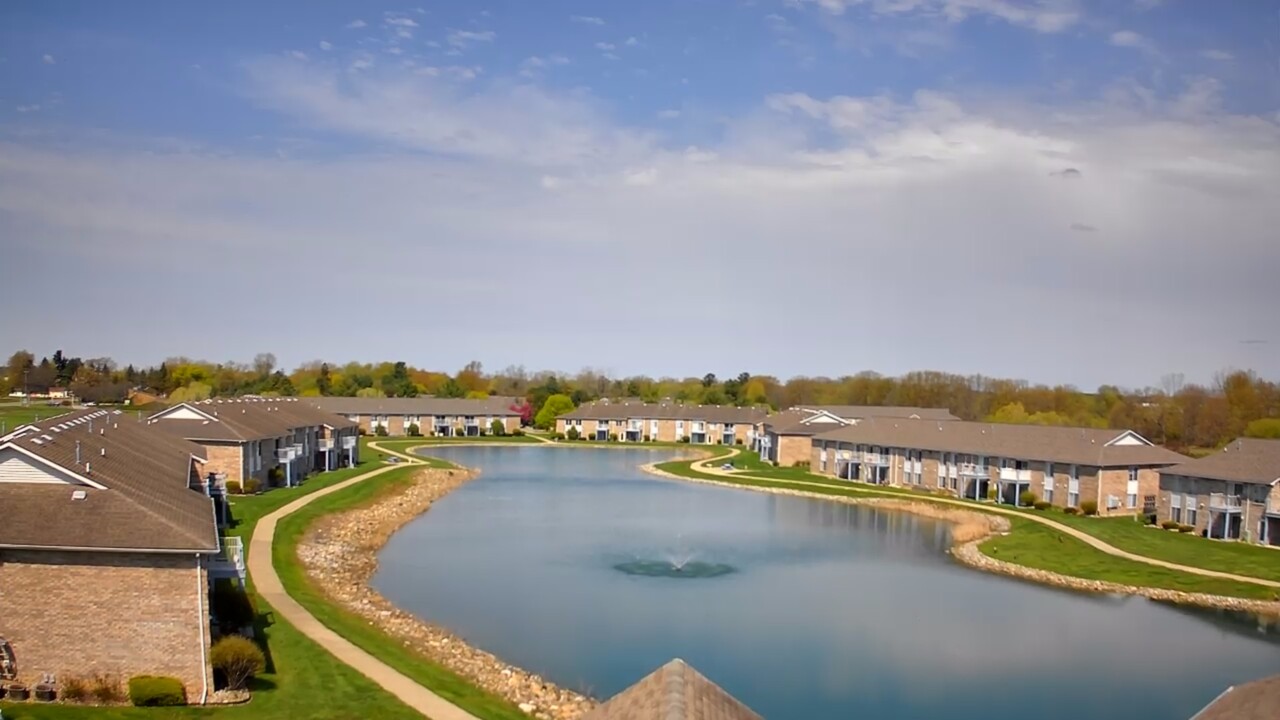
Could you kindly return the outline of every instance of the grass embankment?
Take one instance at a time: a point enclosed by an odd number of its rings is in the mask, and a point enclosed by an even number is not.
[[[297,556],[297,548],[308,527],[321,516],[366,505],[413,482],[414,474],[424,468],[420,465],[408,465],[329,495],[315,501],[280,521],[273,549],[273,562],[287,593],[324,624],[348,640],[425,687],[480,718],[487,720],[517,720],[526,717],[517,707],[503,699],[477,688],[453,672],[404,647],[402,643],[369,624],[367,620],[338,606],[327,598],[322,590],[306,574]]]
[[[225,707],[142,708],[0,703],[5,719],[62,720],[186,720],[207,718],[211,720],[291,720],[297,718],[328,720],[373,717],[395,720],[421,720],[421,716],[359,673],[340,662],[285,621],[274,616],[270,607],[249,588],[260,615],[259,625],[269,657],[269,672],[255,680],[253,700],[245,705]],[[376,467],[372,454],[368,453],[360,466],[314,476],[299,487],[275,489],[260,495],[234,498],[232,505],[235,524],[228,533],[244,538],[246,545],[261,517],[295,499]]]
[[[1150,565],[1109,555],[1046,525],[1013,515],[1011,534],[991,539],[979,546],[983,553],[1000,560],[1075,577],[1132,585],[1264,600],[1274,599],[1276,590],[1258,585],[1207,577]],[[919,491],[878,486],[864,486],[812,475],[803,480],[711,475],[693,469],[691,461],[674,461],[657,465],[658,469],[682,477],[724,482],[750,487],[789,489],[836,497],[885,497],[929,502],[941,499]],[[1178,548],[1179,552],[1210,553],[1220,546],[1228,553],[1263,553],[1275,555],[1271,550],[1225,544],[1143,528],[1131,519],[1074,518],[1063,513],[1053,513],[1052,519],[1072,518],[1072,526],[1092,533],[1096,526],[1129,543],[1137,542],[1139,532],[1151,535],[1141,540],[1169,549],[1161,543],[1176,541],[1179,546],[1189,541],[1198,546]],[[989,512],[991,505],[967,501],[955,506]],[[744,453],[732,459],[737,467],[746,467]],[[1254,571],[1243,573],[1261,577],[1255,564],[1240,562]],[[1197,567],[1211,567],[1202,556],[1199,563],[1183,563]],[[1152,557],[1157,555],[1130,551]]]

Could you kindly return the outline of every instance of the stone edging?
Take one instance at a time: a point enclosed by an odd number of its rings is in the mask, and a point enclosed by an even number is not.
[[[1130,585],[1079,578],[1011,563],[989,557],[979,550],[979,545],[993,534],[1008,532],[1010,524],[1001,516],[975,511],[957,510],[966,515],[979,515],[1005,521],[1002,528],[995,523],[989,524],[990,532],[977,537],[970,535],[958,538],[949,553],[959,562],[975,569],[1083,592],[1134,595],[1151,599],[1208,608],[1251,612],[1271,616],[1280,616],[1280,602],[1248,599]],[[928,516],[954,523],[964,521],[946,511],[935,511],[940,505],[924,501],[900,500],[885,498],[861,498],[825,495],[787,488],[752,486],[701,478],[688,478],[664,471],[651,464],[642,467],[646,472],[666,478],[738,489],[854,504],[867,505]]]
[[[494,655],[471,646],[462,638],[399,608],[368,586],[377,566],[377,553],[394,532],[429,509],[432,503],[479,475],[476,470],[422,468],[417,472],[414,482],[397,491],[383,494],[374,503],[321,517],[308,528],[297,548],[298,559],[307,575],[333,601],[366,620],[417,653],[453,671],[476,686],[508,700],[533,717],[545,720],[573,720],[594,707],[594,702],[583,695],[557,687],[541,677],[504,662]]]

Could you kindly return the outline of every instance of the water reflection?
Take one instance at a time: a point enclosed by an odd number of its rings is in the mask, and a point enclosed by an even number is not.
[[[503,657],[566,685],[612,695],[669,658],[681,656],[772,720],[840,718],[1072,718],[1188,717],[1228,685],[1280,670],[1274,627],[1263,633],[1236,618],[1132,599],[1075,594],[970,571],[954,564],[944,552],[949,540],[946,523],[873,508],[659,480],[635,471],[636,465],[661,459],[654,451],[449,448],[451,458],[483,469],[482,478],[452,495],[394,537],[383,553],[376,585],[392,600]],[[616,573],[613,564],[683,552],[692,551],[691,560],[735,566],[741,571],[703,582],[671,582]]]

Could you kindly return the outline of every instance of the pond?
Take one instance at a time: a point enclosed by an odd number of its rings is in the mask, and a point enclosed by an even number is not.
[[[397,533],[384,548],[373,584],[392,602],[562,686],[603,698],[617,693],[673,657],[680,657],[770,720],[812,720],[953,718],[959,720],[1189,718],[1227,686],[1280,671],[1280,636],[1245,617],[1175,608],[1136,598],[1100,597],[1048,588],[966,569],[950,560],[948,525],[898,512],[661,479],[639,470],[639,465],[671,458],[670,450],[521,447],[432,447],[429,454],[483,470],[480,478],[451,494]]]

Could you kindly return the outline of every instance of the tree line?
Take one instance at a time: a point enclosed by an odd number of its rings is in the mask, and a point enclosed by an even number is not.
[[[946,408],[961,419],[993,422],[1132,429],[1154,441],[1178,449],[1217,447],[1238,436],[1280,438],[1280,385],[1244,370],[1222,371],[1208,384],[1186,383],[1180,374],[1165,375],[1157,386],[1127,390],[1108,384],[1089,392],[1069,385],[1036,385],[1020,380],[925,371],[890,377],[867,371],[841,377],[794,377],[787,380],[744,372],[722,377],[712,373],[686,378],[618,377],[590,368],[571,374],[546,371],[530,372],[516,365],[489,373],[477,360],[452,373],[395,362],[334,364],[313,360],[286,373],[272,353],[260,353],[249,363],[212,363],[178,356],[151,367],[119,366],[109,358],[67,357],[61,350],[39,359],[25,349],[10,356],[0,383],[0,390],[42,392],[51,387],[65,387],[85,402],[122,402],[133,389],[147,390],[174,402],[236,395],[406,397],[425,395],[456,398],[519,397],[528,422],[552,418],[584,403],[605,398],[766,407],[777,410],[800,405],[893,405]]]

